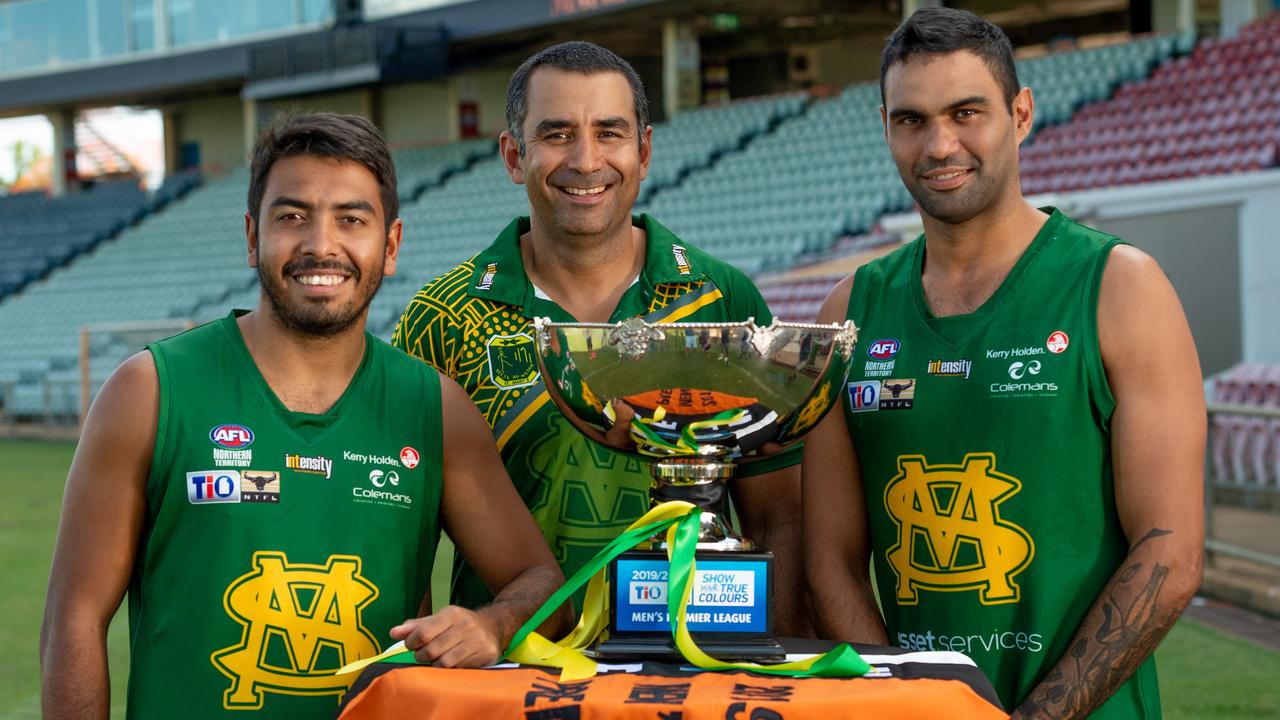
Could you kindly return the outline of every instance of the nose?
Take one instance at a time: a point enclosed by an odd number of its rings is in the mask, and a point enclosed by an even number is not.
[[[581,174],[592,174],[603,166],[603,157],[596,139],[590,132],[577,137],[571,149],[567,164],[569,168]]]
[[[321,215],[317,217],[315,222],[311,223],[304,234],[300,249],[303,254],[323,258],[339,254],[338,230],[335,219]]]
[[[932,158],[942,159],[954,155],[959,148],[958,137],[953,127],[947,121],[936,121],[929,124],[926,141],[925,150],[928,156]]]

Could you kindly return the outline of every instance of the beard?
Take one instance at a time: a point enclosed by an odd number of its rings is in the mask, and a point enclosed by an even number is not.
[[[333,260],[302,259],[285,263],[280,276],[270,275],[260,262],[257,268],[262,293],[271,307],[274,314],[286,328],[300,334],[318,337],[330,337],[344,332],[363,316],[381,284],[385,261],[379,262],[367,280],[356,266]],[[355,288],[355,297],[345,302],[329,299],[295,301],[289,297],[281,278],[309,270],[338,270],[349,273]]]
[[[940,162],[932,161],[923,162],[911,168],[910,180],[903,183],[924,214],[941,222],[949,224],[960,224],[968,221],[979,215],[997,202],[1003,193],[999,179],[983,173],[984,163],[973,157],[962,160],[948,158]],[[920,176],[933,169],[950,166],[966,167],[972,169],[972,176],[966,184],[956,190],[941,192],[930,189]]]

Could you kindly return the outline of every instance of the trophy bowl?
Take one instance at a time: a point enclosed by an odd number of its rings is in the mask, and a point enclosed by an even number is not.
[[[844,390],[858,333],[853,323],[826,325],[775,322],[762,328],[750,320],[739,323],[648,323],[636,317],[617,323],[560,323],[537,317],[534,322],[537,362],[550,397],[577,431],[614,450],[644,460],[650,469],[652,503],[685,500],[701,508],[693,585],[685,615],[690,632],[714,657],[766,661],[782,660],[786,652],[773,635],[773,553],[738,534],[729,521],[725,489],[736,465],[755,461],[798,440],[825,416]],[[669,567],[660,534],[616,557],[608,567],[608,635],[594,650],[598,658],[679,658],[668,614],[654,609],[665,602]]]
[[[636,317],[617,323],[561,323],[538,317],[534,323],[538,363],[550,396],[572,425],[592,440],[646,461],[652,474],[652,501],[687,500],[704,509],[699,549],[752,550],[753,544],[737,534],[726,520],[723,486],[737,464],[752,462],[797,440],[814,427],[836,403],[850,368],[858,331],[852,322],[828,325],[776,322],[762,328],[750,320],[738,323],[648,323]]]

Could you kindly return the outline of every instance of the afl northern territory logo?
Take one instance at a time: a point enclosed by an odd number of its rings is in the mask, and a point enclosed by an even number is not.
[[[254,439],[254,434],[248,427],[237,424],[224,424],[213,427],[209,435],[211,442],[224,448],[242,448],[251,445]]]
[[[534,342],[531,336],[522,333],[514,335],[495,335],[487,341],[488,363],[491,379],[499,388],[508,389],[524,387],[535,384],[538,380],[538,369],[534,352]]]
[[[898,527],[897,543],[887,552],[887,560],[897,576],[896,601],[906,606],[919,603],[919,590],[946,591],[976,590],[983,605],[1017,603],[1021,591],[1014,578],[1029,565],[1034,555],[1034,541],[1021,527],[1000,517],[999,505],[1022,490],[1020,480],[996,471],[996,456],[991,453],[969,453],[959,465],[929,465],[923,455],[899,456],[898,473],[887,485],[883,496],[886,510]]]

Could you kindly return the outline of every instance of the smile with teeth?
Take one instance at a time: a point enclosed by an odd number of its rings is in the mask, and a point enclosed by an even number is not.
[[[340,275],[325,274],[321,275],[300,275],[295,278],[300,284],[312,286],[327,286],[336,285],[344,281],[347,277]]]
[[[937,181],[944,181],[956,178],[968,172],[966,169],[942,174],[926,176],[928,180]]]
[[[570,194],[580,196],[596,195],[604,191],[608,186],[598,186],[591,188],[561,187],[562,190]]]

